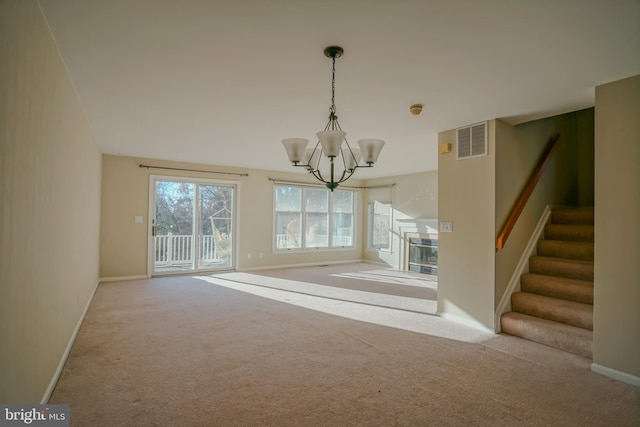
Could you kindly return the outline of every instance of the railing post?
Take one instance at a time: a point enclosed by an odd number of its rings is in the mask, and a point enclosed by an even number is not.
[[[171,263],[173,260],[173,239],[172,234],[170,231],[167,235],[167,247],[166,251],[167,255],[167,263]]]

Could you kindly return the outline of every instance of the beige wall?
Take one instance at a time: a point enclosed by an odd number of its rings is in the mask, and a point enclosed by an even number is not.
[[[453,222],[453,233],[439,233],[438,274],[438,310],[444,317],[456,317],[493,330],[494,294],[494,242],[496,234],[495,227],[495,165],[496,159],[495,136],[496,120],[491,120],[488,127],[488,155],[456,161],[456,137],[455,130],[439,133],[438,143],[451,143],[452,152],[439,155],[438,168],[438,221],[449,221]]]
[[[184,176],[209,179],[219,179],[240,183],[239,214],[238,269],[360,260],[364,258],[398,267],[400,260],[399,247],[401,243],[396,233],[392,253],[379,256],[375,253],[364,250],[366,243],[366,190],[358,192],[358,244],[354,250],[331,252],[274,253],[272,249],[273,183],[269,178],[315,183],[307,175],[278,173],[261,170],[244,170],[212,165],[201,165],[108,155],[103,155],[101,247],[100,277],[107,278],[146,276],[148,272],[148,248],[149,175]],[[395,228],[397,230],[401,220],[417,218],[437,218],[437,171],[427,172],[367,181],[350,180],[348,186],[376,186],[394,183],[393,192]],[[140,168],[140,163],[168,167],[242,173],[249,173],[247,177]],[[143,216],[143,224],[135,224],[134,216]]]
[[[640,156],[640,75],[630,78],[596,87],[595,150],[595,258],[594,303],[594,364],[603,367],[634,376],[636,384],[640,384]]]
[[[0,403],[39,403],[45,394],[71,337],[98,280],[101,156],[47,26],[35,1],[17,0],[0,2],[0,156],[0,293]]]
[[[364,205],[375,200],[375,194],[380,194],[382,202],[393,202],[392,247],[391,252],[366,251],[367,244],[368,222],[367,207],[364,206],[364,212],[362,232],[364,249],[364,259],[374,262],[381,262],[395,268],[404,269],[404,260],[401,256],[405,242],[401,231],[411,229],[415,223],[416,228],[430,224],[435,230],[438,211],[438,171],[433,171],[425,172],[365,181],[364,186],[373,188],[364,192]],[[387,189],[379,187],[385,186],[391,186]]]
[[[101,248],[100,277],[105,278],[144,276],[149,275],[147,258],[149,229],[148,219],[149,209],[149,175],[178,176],[222,180],[237,182],[239,186],[238,208],[238,255],[236,267],[241,270],[264,267],[337,262],[362,259],[362,247],[359,239],[356,247],[352,250],[275,253],[272,248],[273,194],[273,183],[269,178],[317,183],[306,174],[287,174],[258,170],[244,170],[212,165],[182,163],[120,156],[103,155]],[[248,173],[247,177],[206,173],[139,168],[140,163],[166,167],[240,173]],[[357,218],[362,218],[362,191],[357,196]],[[361,186],[362,182],[356,179],[351,179],[348,186]],[[135,224],[134,216],[143,216],[143,224]]]

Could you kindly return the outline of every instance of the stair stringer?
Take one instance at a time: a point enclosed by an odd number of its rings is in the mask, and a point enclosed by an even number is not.
[[[529,258],[537,254],[537,243],[542,237],[547,223],[549,223],[553,207],[547,204],[532,234],[512,275],[497,307],[494,316],[494,329],[497,333],[501,333],[501,316],[506,312],[511,311],[511,295],[516,292],[520,292],[520,278],[522,274],[529,272]]]

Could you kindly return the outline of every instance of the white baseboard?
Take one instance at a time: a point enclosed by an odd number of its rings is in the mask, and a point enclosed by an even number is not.
[[[503,313],[511,309],[510,304],[511,295],[515,292],[519,290],[520,278],[523,273],[528,272],[528,265],[529,259],[535,252],[537,247],[537,243],[541,236],[551,214],[551,206],[547,205],[540,218],[533,232],[511,277],[507,287],[496,309],[494,321],[494,327],[496,332],[501,332],[501,328],[500,319]]]
[[[449,320],[469,326],[480,330],[494,334],[497,332],[483,324],[477,321],[462,317],[461,317],[448,313],[437,311],[435,314],[445,319]]]
[[[363,259],[357,262],[360,262],[370,264],[377,265],[388,268],[392,268],[400,271],[400,269],[393,265],[391,265],[383,261],[379,261],[366,259]]]
[[[150,276],[144,275],[136,275],[134,276],[110,277],[104,278],[100,278],[99,281],[100,283],[105,282],[126,281],[137,280],[146,279],[150,278]]]
[[[56,370],[41,400],[40,404],[47,404],[62,372],[63,369],[81,326],[97,289],[100,280],[98,280],[95,285],[79,319],[72,333]]]
[[[286,264],[263,266],[251,267],[237,268],[238,272],[250,271],[261,270],[267,270],[289,268],[307,267],[329,265],[366,262],[367,261],[360,259],[355,260],[346,260],[338,261],[318,262],[306,263],[290,264]],[[212,272],[213,275],[216,272]]]
[[[619,371],[594,363],[591,363],[591,371],[611,378],[631,385],[640,388],[640,377]]]

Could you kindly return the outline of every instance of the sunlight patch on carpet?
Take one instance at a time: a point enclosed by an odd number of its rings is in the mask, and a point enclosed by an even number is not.
[[[333,277],[337,277],[362,280],[396,284],[396,285],[411,286],[430,289],[437,290],[437,279],[431,279],[432,276],[422,275],[425,277],[429,277],[429,279],[421,278],[416,274],[404,273],[399,273],[398,271],[382,270],[369,270],[365,271],[339,273],[329,274]]]
[[[427,314],[436,314],[437,302],[432,300],[385,294],[321,284],[266,276],[248,273],[234,272],[213,275],[212,277],[231,281],[276,289],[332,299],[411,311]]]
[[[199,276],[198,279],[217,285],[269,299],[350,319],[464,342],[477,343],[490,339],[495,335],[435,316],[437,302],[428,300],[376,294],[366,292],[342,289],[326,286],[290,280],[273,278],[245,273],[228,273],[210,276]],[[409,309],[409,307],[418,308],[422,311]]]

